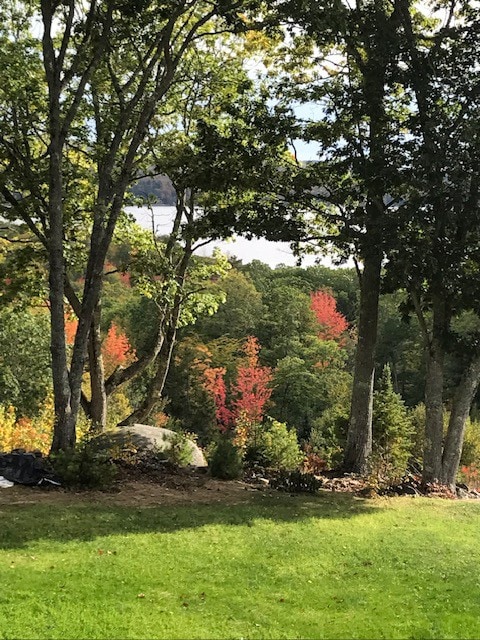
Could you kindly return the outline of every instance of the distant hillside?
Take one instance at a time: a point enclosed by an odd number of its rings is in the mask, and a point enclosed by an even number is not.
[[[166,176],[159,176],[155,177],[146,177],[142,178],[133,186],[131,190],[134,195],[138,197],[155,197],[156,201],[155,204],[161,205],[172,206],[176,204],[176,194],[170,179]]]

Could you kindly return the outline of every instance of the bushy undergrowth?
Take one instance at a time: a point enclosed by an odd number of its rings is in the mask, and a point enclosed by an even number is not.
[[[7,407],[0,405],[0,451],[11,451],[12,449],[21,448],[29,451],[33,451],[37,450],[47,454],[51,443],[54,418],[53,397],[49,396],[42,407],[38,414],[34,418],[23,417],[17,418],[15,408],[11,406]]]
[[[239,448],[234,444],[230,438],[226,436],[222,436],[219,440],[214,449],[209,461],[210,472],[213,477],[226,480],[231,480],[240,478],[243,471],[243,466],[241,452]]]
[[[49,394],[44,402],[38,413],[31,417],[18,417],[15,408],[11,406],[0,405],[0,451],[9,451],[20,448],[29,451],[40,451],[45,454],[49,452],[53,435],[54,413],[54,406],[53,395]],[[108,423],[106,427],[113,428],[119,420],[129,414],[130,408],[127,399],[123,393],[115,393],[109,403]],[[91,432],[92,426],[91,422],[82,411],[79,416],[76,427],[77,441],[81,441]]]
[[[117,468],[112,459],[111,451],[98,449],[89,438],[84,438],[72,451],[60,452],[49,456],[55,471],[60,478],[63,485],[67,487],[97,489],[104,489],[110,487],[117,475]]]
[[[174,432],[173,434],[169,435],[164,439],[169,443],[169,447],[157,453],[162,457],[169,462],[178,466],[186,466],[192,463],[193,454],[192,447],[187,436],[180,432]]]
[[[316,493],[322,486],[321,480],[317,479],[313,473],[306,473],[299,470],[294,470],[292,471],[283,471],[270,480],[270,486],[274,489],[294,493]]]
[[[374,393],[373,418],[373,433],[374,447],[371,461],[373,474],[382,482],[391,482],[403,477],[406,471],[413,447],[413,425],[407,410],[400,395],[394,392],[390,369],[388,364],[384,369],[379,385],[379,389]]]
[[[476,465],[480,466],[480,422],[468,419],[466,425],[463,449],[461,459],[461,466],[467,466]]]
[[[286,424],[272,419],[267,419],[264,424],[256,426],[252,431],[252,436],[246,445],[245,458],[249,462],[255,462],[267,468],[278,470],[291,470],[297,468],[302,461],[303,457],[299,447],[295,430],[289,430]]]
[[[341,408],[337,406],[326,411],[318,418],[314,420],[308,444],[311,452],[319,456],[324,462],[326,468],[336,468],[341,464],[343,456],[343,452],[348,424],[348,408]]]

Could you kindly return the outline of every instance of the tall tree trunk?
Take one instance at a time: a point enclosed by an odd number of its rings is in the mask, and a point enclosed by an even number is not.
[[[92,422],[92,428],[96,433],[105,430],[107,417],[107,397],[105,387],[105,376],[102,352],[102,342],[100,329],[101,309],[101,303],[99,302],[93,317],[88,346],[90,381],[91,398],[89,405],[89,417]]]
[[[381,253],[374,253],[365,259],[363,272],[361,278],[360,301],[360,311],[358,327],[358,340],[356,352],[349,427],[343,465],[343,471],[364,474],[368,468],[368,460],[372,450],[372,420],[374,365],[374,357],[377,338],[378,320],[378,308],[380,292],[381,270]]]
[[[65,334],[64,279],[63,231],[62,180],[61,153],[61,144],[52,138],[50,156],[50,177],[49,200],[50,229],[49,240],[49,296],[51,320],[51,341],[52,369],[55,415],[54,430],[51,451],[67,450],[73,447],[75,442],[75,422],[72,418],[71,407],[71,400]]]
[[[432,344],[427,351],[427,362],[425,396],[425,408],[426,414],[423,465],[423,483],[439,482],[441,471],[443,428],[443,382],[444,378],[443,365],[444,354],[442,348],[438,345]]]
[[[469,416],[472,403],[480,383],[480,355],[477,355],[472,361],[463,374],[456,391],[454,398],[443,452],[441,478],[442,483],[451,487],[455,486],[463,445],[466,422]]]
[[[50,100],[49,109],[50,140],[49,177],[49,198],[48,203],[49,225],[48,247],[49,259],[49,297],[51,320],[51,348],[55,415],[54,430],[51,451],[55,452],[73,447],[75,440],[75,420],[72,419],[71,402],[65,333],[64,280],[65,267],[63,245],[63,186],[62,163],[63,143],[60,134],[60,112],[58,97],[60,93],[59,78],[54,66],[50,35],[49,31],[44,38],[46,54],[45,64],[49,81]]]
[[[398,26],[397,11],[389,12],[381,0],[374,0],[371,12],[364,12],[365,39],[363,43],[365,56],[363,60],[354,40],[346,43],[362,75],[362,97],[364,116],[368,121],[368,137],[359,141],[359,146],[366,145],[369,153],[360,152],[361,180],[364,186],[366,201],[364,215],[364,236],[360,243],[360,254],[364,266],[361,278],[360,297],[360,310],[349,426],[343,466],[344,471],[363,474],[368,471],[368,460],[372,451],[372,429],[374,360],[378,328],[378,311],[380,291],[382,261],[385,243],[385,195],[388,191],[385,181],[386,147],[391,141],[385,106],[386,78],[387,68],[396,57],[396,33]],[[360,3],[357,10],[362,11],[363,7]]]
[[[425,397],[426,420],[425,433],[423,483],[439,482],[441,478],[443,441],[443,397],[444,375],[444,346],[446,313],[445,304],[440,294],[433,298],[433,327],[431,337],[427,349],[427,363]]]

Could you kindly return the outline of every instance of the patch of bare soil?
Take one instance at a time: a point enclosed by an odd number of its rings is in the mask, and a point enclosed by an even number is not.
[[[194,504],[237,504],[249,502],[258,491],[250,485],[240,481],[220,481],[204,476],[192,476],[182,477],[172,476],[168,482],[154,481],[145,479],[121,480],[109,491],[76,491],[59,488],[32,487],[17,485],[8,489],[0,490],[0,505],[55,504],[78,504],[83,503],[104,505],[105,504],[120,506],[148,506]]]
[[[280,477],[267,478],[267,473],[254,473],[246,476],[245,481],[222,481],[211,478],[205,470],[192,468],[180,469],[167,464],[153,465],[149,464],[119,465],[120,476],[112,488],[107,491],[91,490],[75,491],[71,489],[48,487],[35,487],[18,485],[5,489],[0,489],[0,506],[9,505],[52,504],[67,505],[87,503],[91,504],[140,507],[145,506],[211,504],[235,505],[250,502],[261,491],[267,498],[280,497],[282,491],[290,493],[309,489],[294,486],[291,481],[283,485]],[[309,493],[326,492],[350,493],[359,497],[372,498],[380,495],[387,496],[403,495],[439,497],[453,499],[480,499],[480,492],[470,490],[464,485],[459,486],[455,492],[436,485],[422,486],[420,477],[408,476],[398,485],[384,489],[374,488],[362,477],[351,475],[336,476],[315,476],[315,487],[310,487]]]

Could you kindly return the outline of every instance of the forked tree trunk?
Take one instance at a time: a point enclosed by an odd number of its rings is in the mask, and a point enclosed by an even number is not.
[[[124,420],[118,426],[124,426],[136,423],[146,423],[155,409],[158,408],[162,400],[162,396],[167,376],[170,368],[171,360],[176,339],[176,327],[170,327],[167,332],[163,346],[158,358],[156,373],[150,384],[146,397],[143,403]]]
[[[178,266],[176,278],[177,286],[172,309],[162,346],[158,359],[157,370],[148,390],[147,395],[142,405],[138,408],[129,416],[118,425],[123,426],[137,422],[143,422],[147,420],[153,411],[161,401],[164,387],[170,367],[173,351],[175,345],[178,325],[183,302],[184,291],[183,289],[187,271],[191,258],[193,252],[192,247],[192,239],[189,235],[186,240],[186,244],[182,258]],[[168,319],[165,313],[164,318]]]

